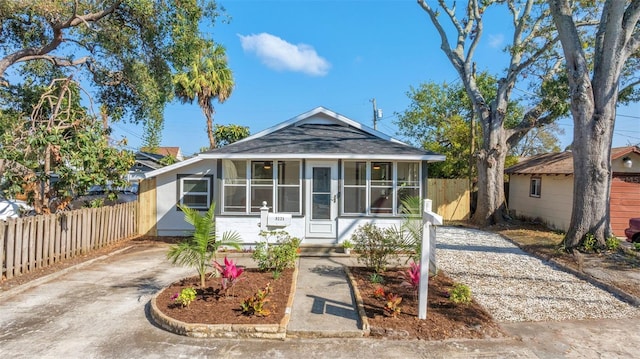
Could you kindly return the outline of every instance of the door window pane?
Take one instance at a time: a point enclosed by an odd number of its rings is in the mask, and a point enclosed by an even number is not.
[[[331,201],[331,194],[314,194],[312,197],[312,220],[323,219],[331,219],[330,215]]]
[[[330,179],[331,168],[323,167],[313,167],[313,192],[330,192],[330,185],[331,177]]]

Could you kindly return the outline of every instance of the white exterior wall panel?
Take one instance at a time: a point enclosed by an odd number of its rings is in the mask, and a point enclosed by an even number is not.
[[[194,228],[184,221],[184,214],[177,209],[178,174],[183,175],[211,175],[215,177],[215,160],[211,161],[203,161],[188,167],[158,175],[156,179],[157,213],[157,230],[159,236],[185,236],[187,231]]]
[[[559,230],[566,231],[569,226],[571,214],[573,198],[573,177],[565,175],[542,175],[538,176],[526,175],[511,175],[509,187],[509,209],[514,210],[517,216],[521,216],[529,218],[541,218],[549,227]],[[532,197],[529,195],[530,191],[530,181],[532,177],[541,178],[541,193],[540,197]]]

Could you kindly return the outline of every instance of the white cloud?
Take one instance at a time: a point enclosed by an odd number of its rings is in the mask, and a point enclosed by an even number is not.
[[[314,76],[323,76],[327,74],[331,65],[327,60],[319,56],[313,47],[305,44],[300,44],[294,45],[276,36],[266,33],[256,34],[244,36],[238,34],[242,47],[245,52],[253,52],[268,67],[280,71],[287,71],[300,72]]]
[[[504,36],[503,34],[499,34],[495,35],[490,34],[489,37],[489,46],[492,48],[501,48],[504,41]]]

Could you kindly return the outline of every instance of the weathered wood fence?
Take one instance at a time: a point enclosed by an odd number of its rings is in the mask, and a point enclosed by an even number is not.
[[[117,242],[123,239],[137,235],[138,202],[132,202],[98,208],[88,208],[47,215],[42,215],[12,219],[5,221],[0,221],[0,266],[2,270],[1,277],[8,279],[48,266],[56,262],[86,253]]]

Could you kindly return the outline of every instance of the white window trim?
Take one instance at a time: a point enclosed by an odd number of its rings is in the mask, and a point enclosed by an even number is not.
[[[190,208],[198,210],[208,210],[211,204],[213,196],[212,189],[212,176],[192,176],[186,175],[179,178],[179,201],[180,205],[185,205],[184,201],[184,197],[186,194],[193,195],[206,195],[206,206],[200,206],[186,205]],[[207,182],[207,192],[184,192],[184,183],[186,180],[205,181]]]
[[[535,198],[540,198],[541,196],[541,183],[542,178],[540,177],[531,177],[530,179],[529,192],[529,196]],[[538,184],[537,186],[533,186],[534,182],[537,182]],[[537,189],[537,193],[535,193],[534,189]]]
[[[231,215],[259,215],[259,212],[251,212],[251,191],[252,187],[263,188],[272,187],[272,196],[271,201],[267,204],[274,213],[288,213],[299,216],[302,212],[302,198],[303,194],[302,179],[302,159],[286,159],[282,160],[270,159],[243,159],[246,167],[246,174],[245,183],[241,186],[245,186],[246,196],[245,211],[241,212],[225,211],[225,206],[224,202],[225,194],[225,187],[230,186],[235,186],[232,184],[227,184],[224,175],[224,165],[223,167],[221,197],[223,202],[221,208],[221,213]],[[298,212],[278,212],[278,189],[281,188],[298,188]],[[268,161],[272,162],[273,170],[273,176],[269,185],[265,184],[253,184],[252,173],[252,162],[256,161]],[[297,185],[281,185],[278,181],[278,162],[298,162],[298,181]]]
[[[406,160],[399,160],[395,161],[385,160],[375,160],[373,161],[366,161],[366,191],[366,213],[349,213],[344,211],[344,204],[345,196],[341,195],[341,213],[346,216],[402,216],[402,212],[398,211],[399,205],[398,191],[401,187],[398,182],[398,163],[418,163],[418,186],[408,186],[407,188],[418,188],[418,195],[422,198],[423,189],[422,186],[422,167],[421,162]],[[372,188],[381,188],[384,186],[371,186],[371,178],[372,164],[375,162],[391,162],[392,166],[392,204],[393,208],[391,213],[375,213],[371,212],[371,192]],[[345,193],[345,182],[344,178],[346,162],[362,162],[355,160],[347,160],[342,162],[342,169],[341,171],[343,178],[340,179],[341,185],[341,193]],[[346,188],[359,188],[364,187],[361,185],[347,185]]]

